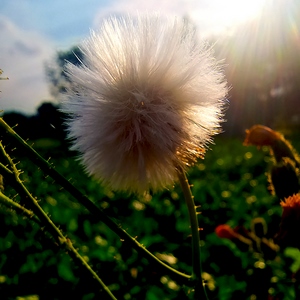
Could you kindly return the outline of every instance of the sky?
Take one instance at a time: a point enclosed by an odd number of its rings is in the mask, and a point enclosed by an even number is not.
[[[261,0],[157,0],[150,1],[146,0],[54,0],[49,1],[29,0],[0,0],[0,69],[4,71],[1,77],[9,77],[9,80],[0,80],[0,110],[7,112],[15,111],[30,115],[34,114],[41,103],[48,101],[57,101],[50,94],[45,71],[45,66],[53,63],[57,51],[69,49],[73,46],[78,45],[83,39],[89,35],[90,29],[96,29],[102,19],[110,15],[130,13],[134,14],[138,11],[154,11],[169,15],[187,17],[192,20],[203,37],[213,34],[224,34],[236,26],[256,16],[262,8],[265,1]]]

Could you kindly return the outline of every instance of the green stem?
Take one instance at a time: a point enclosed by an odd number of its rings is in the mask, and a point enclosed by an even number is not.
[[[197,214],[194,202],[194,197],[192,194],[188,180],[184,171],[180,166],[177,169],[178,176],[180,183],[185,199],[188,210],[190,221],[192,237],[192,249],[193,271],[191,280],[195,283],[195,299],[208,299],[204,287],[202,280],[202,274],[201,261],[200,240],[199,227],[198,223]]]
[[[14,201],[5,195],[0,191],[0,202],[7,207],[14,210],[14,211],[18,212],[27,217],[30,219],[34,220],[36,223],[41,224],[39,219],[35,216],[33,212],[27,209],[18,203]]]
[[[6,152],[2,144],[0,142],[0,150],[3,157],[8,161],[12,171],[11,171],[6,167],[2,168],[2,173],[4,171],[5,177],[10,184],[19,194],[22,199],[26,199],[26,203],[30,206],[33,212],[37,215],[41,222],[43,224],[56,240],[60,246],[62,246],[70,255],[74,261],[84,266],[85,270],[87,270],[93,279],[95,279],[100,285],[103,290],[108,294],[111,299],[116,300],[116,299],[109,289],[88,264],[73,246],[72,242],[62,234],[62,233],[45,212],[40,206],[37,201],[30,193],[22,182],[19,177],[19,172],[11,159]],[[0,166],[4,166],[1,163]]]
[[[28,157],[43,171],[49,175],[60,185],[74,197],[79,202],[89,210],[91,214],[104,223],[124,241],[123,244],[127,244],[137,251],[139,255],[147,258],[149,262],[154,263],[159,269],[164,270],[177,281],[188,286],[192,285],[190,280],[191,276],[178,271],[161,261],[134,238],[125,231],[121,226],[117,224],[111,219],[98,207],[90,200],[85,196],[63,176],[55,170],[51,164],[44,159],[31,147],[1,118],[0,119],[0,126],[7,131],[8,134],[21,146]]]

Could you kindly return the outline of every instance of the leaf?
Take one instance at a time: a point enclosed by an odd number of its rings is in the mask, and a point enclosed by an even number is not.
[[[69,259],[66,255],[61,261],[58,266],[58,273],[60,277],[67,281],[73,282],[76,279],[71,268],[70,263],[70,257]]]
[[[284,251],[284,255],[293,259],[294,259],[294,261],[292,265],[290,266],[290,270],[294,273],[298,271],[300,268],[300,254],[299,249],[291,247],[287,247]]]

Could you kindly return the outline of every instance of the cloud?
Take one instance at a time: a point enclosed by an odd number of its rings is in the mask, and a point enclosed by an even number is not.
[[[125,13],[135,14],[138,12],[154,11],[159,12],[165,15],[174,15],[187,18],[194,23],[200,31],[202,38],[218,32],[224,29],[218,22],[217,19],[218,14],[223,13],[219,11],[217,6],[212,8],[209,0],[205,0],[201,1],[197,0],[176,0],[172,1],[166,0],[155,0],[151,1],[135,0],[116,0],[108,3],[107,7],[101,7],[96,15],[93,26],[96,29],[104,18],[112,14],[117,15],[121,15]]]
[[[98,12],[94,21],[94,28],[98,27],[102,19],[112,14],[117,15],[121,15],[125,13],[136,14],[137,12],[154,11],[160,12],[164,15],[175,15],[179,17],[184,17],[191,21],[197,28],[199,34],[202,38],[206,38],[212,35],[218,36],[229,33],[236,26],[246,21],[250,18],[254,18],[262,8],[266,0],[255,0],[249,1],[229,0],[225,1],[221,0],[172,0],[154,0],[150,1],[146,0],[114,0],[107,2],[106,6],[101,7]]]
[[[104,8],[101,8],[101,12],[104,14],[108,14],[112,12],[115,13],[119,13],[128,12],[135,13],[138,11],[159,11],[172,14],[172,13],[176,13],[185,14],[193,7],[197,6],[197,0],[178,0],[174,1],[164,0],[142,1],[136,0],[116,0],[109,2],[109,5]]]
[[[7,81],[0,81],[0,88],[1,92],[0,97],[0,110],[9,111],[13,110],[31,114],[35,112],[36,107],[40,104],[42,100],[51,100],[45,76],[45,63],[51,59],[55,53],[53,44],[43,36],[33,31],[26,31],[14,24],[10,19],[0,15],[0,40],[2,41],[0,47],[0,67],[4,72],[3,76],[11,78]]]

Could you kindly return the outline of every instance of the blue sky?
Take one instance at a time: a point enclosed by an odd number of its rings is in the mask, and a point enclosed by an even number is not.
[[[89,0],[85,1],[79,0],[53,0],[49,1],[35,0],[0,0],[0,67],[4,72],[1,77],[9,76],[9,81],[0,80],[0,110],[9,111],[18,111],[28,114],[33,114],[41,103],[45,101],[55,101],[49,93],[45,72],[45,64],[51,63],[57,50],[65,50],[78,43],[89,34],[90,27],[96,29],[99,22],[106,16],[111,14],[134,13],[138,10],[157,11],[172,15],[187,16],[197,25],[204,36],[214,33],[224,31],[251,17],[251,11],[258,11],[263,0],[152,0]]]
[[[28,31],[37,31],[42,34],[55,41],[63,44],[67,44],[69,37],[79,37],[87,34],[95,16],[95,14],[101,7],[105,7],[109,1],[103,1],[97,0],[89,1],[67,0],[63,1],[59,0],[44,1],[30,0],[0,0],[1,6],[0,14],[4,15],[17,25]]]

